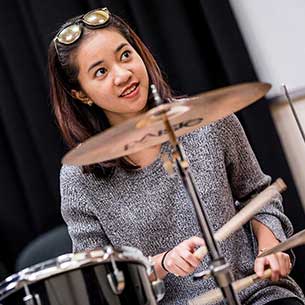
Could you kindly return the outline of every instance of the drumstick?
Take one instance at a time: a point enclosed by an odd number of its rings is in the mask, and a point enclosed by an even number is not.
[[[219,301],[223,299],[223,295],[220,288],[217,288],[198,296],[188,301],[188,305],[202,305],[214,303]],[[233,287],[236,292],[240,292],[240,291],[261,280],[263,280],[271,277],[272,272],[271,269],[267,269],[266,271],[265,269],[263,276],[259,277],[255,274],[253,274],[247,277],[241,279],[233,283]]]
[[[274,247],[264,251],[257,257],[263,257],[273,253],[285,251],[291,248],[293,248],[300,245],[305,244],[305,230],[303,230],[295,234],[289,238],[285,241],[279,244]]]
[[[215,233],[215,238],[217,241],[221,241],[225,239],[234,232],[236,231],[243,225],[247,222],[263,207],[274,197],[280,192],[285,191],[287,187],[283,180],[279,177],[274,183],[269,186],[255,197],[248,202],[247,205],[220,229]],[[206,255],[208,251],[206,246],[202,246],[195,251],[194,254],[198,259],[202,260],[205,255]]]

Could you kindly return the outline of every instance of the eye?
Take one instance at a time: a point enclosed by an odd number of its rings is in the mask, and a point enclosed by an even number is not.
[[[98,77],[102,76],[106,73],[106,69],[104,68],[100,68],[95,72],[95,76]]]
[[[121,59],[124,60],[128,59],[130,56],[131,51],[127,50],[123,52],[121,56]]]

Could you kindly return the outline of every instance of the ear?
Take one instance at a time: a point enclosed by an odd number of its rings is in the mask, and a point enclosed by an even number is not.
[[[81,91],[78,91],[74,89],[72,89],[71,92],[72,97],[81,101],[82,102],[87,103],[89,99],[89,98],[84,92],[80,90]]]

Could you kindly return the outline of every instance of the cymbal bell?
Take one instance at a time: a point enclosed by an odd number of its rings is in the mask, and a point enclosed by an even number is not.
[[[166,114],[177,136],[183,135],[242,109],[251,104],[265,95],[272,86],[266,83],[254,82],[235,85],[202,93],[194,96],[180,99],[173,102],[155,107],[146,112],[128,120],[88,139],[66,154],[62,160],[63,164],[82,165],[87,165],[102,162],[131,154],[152,146],[168,141],[169,139],[166,128],[163,123],[163,115]]]

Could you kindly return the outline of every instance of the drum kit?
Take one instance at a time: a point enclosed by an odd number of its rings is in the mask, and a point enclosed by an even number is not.
[[[229,265],[221,255],[217,243],[227,238],[247,222],[264,206],[280,192],[285,191],[286,185],[280,178],[249,201],[247,205],[219,230],[213,234],[200,201],[187,159],[177,137],[183,135],[233,113],[249,105],[263,96],[270,88],[269,84],[255,82],[231,86],[164,104],[153,86],[152,90],[157,105],[144,113],[109,129],[89,139],[66,154],[63,160],[63,164],[87,165],[106,161],[129,155],[149,147],[168,141],[172,144],[173,150],[171,161],[167,158],[164,165],[171,173],[174,167],[180,175],[196,212],[198,222],[207,246],[197,249],[194,254],[201,260],[208,252],[211,257],[210,269],[194,274],[194,280],[203,280],[213,275],[219,287],[189,301],[189,305],[210,304],[224,299],[230,304],[239,304],[237,292],[260,280],[270,277],[271,271],[266,269],[263,277],[258,278],[255,274],[234,282]],[[108,246],[101,249],[60,256],[25,269],[5,279],[0,285],[0,305],[112,305],[155,305],[164,296],[165,290],[163,281],[157,278],[152,260],[143,256],[140,250],[128,246],[118,249]],[[305,229],[276,246],[263,252],[261,256],[287,250],[305,243]]]

